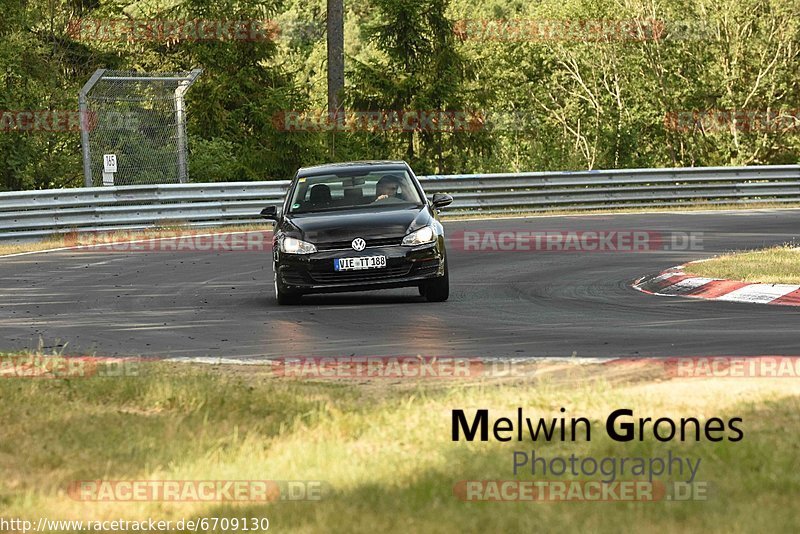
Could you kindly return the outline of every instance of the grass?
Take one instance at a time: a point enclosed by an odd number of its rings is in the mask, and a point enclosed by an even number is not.
[[[110,519],[173,519],[197,517],[268,517],[272,528],[284,532],[336,532],[571,531],[616,532],[644,525],[664,533],[694,531],[724,532],[787,531],[796,524],[795,497],[800,491],[800,474],[796,469],[796,429],[800,423],[800,383],[792,379],[669,379],[645,368],[612,373],[603,366],[552,365],[530,378],[499,380],[303,380],[276,377],[267,366],[197,366],[162,362],[142,364],[137,376],[58,379],[0,378],[0,424],[4,439],[0,441],[0,508],[4,517],[99,520]],[[671,452],[703,459],[697,478],[712,483],[709,500],[689,502],[623,503],[561,503],[463,502],[454,496],[453,487],[459,480],[512,479],[512,451],[535,449],[542,455],[649,456]],[[229,503],[97,503],[72,500],[64,491],[73,480],[324,480],[325,491],[322,500],[261,504]],[[592,420],[592,442],[458,443],[450,442],[450,409],[489,408],[492,413],[512,414],[521,405],[529,416],[557,416],[559,407]],[[605,440],[602,421],[614,408],[630,407],[637,416],[742,417],[745,437],[741,442],[661,443],[651,438],[627,444]]]
[[[689,274],[712,278],[728,279],[754,283],[785,284],[800,284],[800,249],[789,245],[785,245],[764,250],[732,253],[701,262],[688,264],[684,270]]]

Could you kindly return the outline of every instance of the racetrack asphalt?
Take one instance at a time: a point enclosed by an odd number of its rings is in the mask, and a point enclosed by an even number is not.
[[[800,308],[652,296],[630,288],[635,279],[676,265],[730,251],[764,247],[799,240],[800,210],[755,210],[542,217],[444,222],[448,237],[466,231],[632,231],[702,233],[702,250],[662,250],[646,252],[467,251],[449,237],[448,249],[451,278],[451,299],[444,303],[428,303],[412,288],[375,292],[306,296],[300,306],[278,306],[273,295],[271,258],[268,252],[195,251],[115,252],[85,250],[52,252],[0,258],[0,351],[35,349],[41,337],[46,352],[59,351],[70,355],[251,358],[294,356],[400,355],[504,357],[633,357],[723,355],[800,355]]]

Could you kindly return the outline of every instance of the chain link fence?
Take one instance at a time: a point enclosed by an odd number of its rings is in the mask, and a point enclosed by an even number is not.
[[[80,109],[82,116],[81,136],[85,183],[86,187],[107,185],[129,185],[181,183],[188,181],[185,94],[202,71],[198,69],[182,73],[140,73],[100,69],[95,72],[80,92]],[[104,174],[104,157],[107,153],[116,155],[117,169],[113,175]]]

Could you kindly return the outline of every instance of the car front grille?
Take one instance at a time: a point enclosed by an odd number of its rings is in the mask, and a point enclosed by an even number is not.
[[[406,276],[411,270],[411,265],[401,265],[399,266],[389,267],[378,269],[333,272],[310,272],[310,276],[315,282],[322,283],[345,283],[380,280]]]
[[[403,237],[393,237],[391,238],[365,238],[367,248],[373,247],[396,246],[401,245]],[[318,251],[331,250],[352,249],[352,239],[345,241],[338,241],[326,243],[320,243],[315,245]]]

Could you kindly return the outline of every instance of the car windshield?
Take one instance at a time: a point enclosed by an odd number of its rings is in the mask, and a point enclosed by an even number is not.
[[[419,193],[406,170],[378,170],[360,174],[347,173],[318,175],[298,178],[292,197],[289,212],[294,214],[349,209],[370,209],[384,207],[409,207],[422,205]]]

